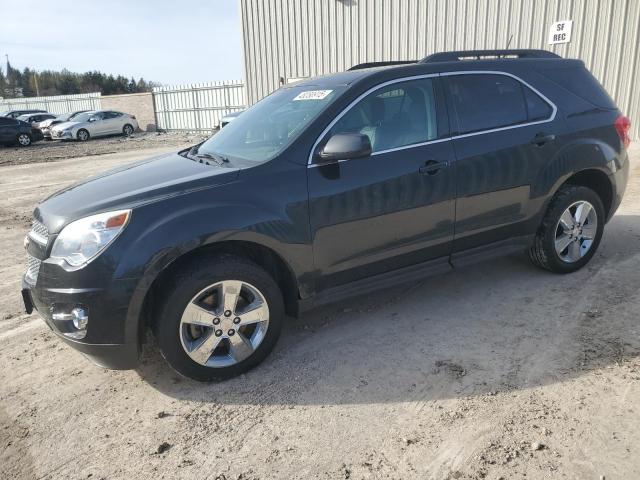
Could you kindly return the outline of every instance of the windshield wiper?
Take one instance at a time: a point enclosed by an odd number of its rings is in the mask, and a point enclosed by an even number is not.
[[[204,152],[202,153],[196,153],[195,152],[194,157],[198,158],[202,158],[208,160],[212,160],[221,165],[224,163],[229,163],[229,159],[223,156],[218,154],[213,154]]]
[[[206,152],[198,152],[200,145],[197,145],[192,147],[186,152],[185,156],[193,160],[203,162],[204,159],[207,164],[209,164],[208,160],[213,160],[216,164],[220,166],[224,163],[229,163],[229,159],[222,155],[218,154],[214,154]]]

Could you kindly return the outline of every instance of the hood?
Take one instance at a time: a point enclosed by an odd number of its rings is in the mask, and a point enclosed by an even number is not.
[[[51,233],[57,233],[65,225],[72,221],[90,215],[106,211],[131,208],[175,196],[231,182],[238,178],[238,168],[232,167],[207,165],[190,160],[176,153],[171,153],[118,168],[88,179],[57,192],[46,199],[37,207],[34,213],[35,218],[45,224]]]
[[[61,123],[60,123],[52,127],[52,129],[59,130],[65,130],[72,127],[79,125],[87,122],[78,122],[69,121]]]

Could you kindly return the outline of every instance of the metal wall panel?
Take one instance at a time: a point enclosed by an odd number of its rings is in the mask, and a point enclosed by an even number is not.
[[[246,108],[246,92],[245,85],[238,81],[225,81],[166,87],[158,87],[153,89],[153,95],[157,121],[157,129],[164,130],[201,131],[209,132],[218,127],[221,117],[228,113]]]
[[[37,97],[25,97],[0,100],[0,111],[27,109],[41,109],[54,114],[61,114],[81,110],[99,110],[101,107],[100,99],[102,95],[99,92],[83,94]]]
[[[520,48],[541,48],[550,50],[565,57],[580,58],[602,83],[624,113],[631,117],[633,139],[640,139],[640,0],[241,0],[241,10],[245,57],[245,74],[249,104],[253,103],[276,89],[290,78],[315,76],[344,70],[360,62],[417,59],[438,51],[469,49]],[[570,44],[546,45],[549,28],[554,21],[573,19],[572,39]]]

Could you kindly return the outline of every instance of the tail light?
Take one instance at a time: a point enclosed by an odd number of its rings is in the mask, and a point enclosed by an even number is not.
[[[629,118],[621,114],[616,120],[614,124],[616,130],[624,147],[624,148],[628,148],[630,144],[631,140],[629,135],[629,131],[631,126],[631,122]]]

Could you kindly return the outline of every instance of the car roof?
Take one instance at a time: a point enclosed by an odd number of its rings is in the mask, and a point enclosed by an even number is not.
[[[424,75],[460,71],[511,71],[523,68],[557,66],[567,66],[574,63],[583,65],[583,61],[563,58],[555,54],[542,50],[484,50],[474,51],[445,52],[431,55],[419,61],[411,61],[373,62],[357,65],[344,72],[334,73],[304,80],[286,85],[281,88],[303,87],[328,88],[341,85],[349,86],[364,80],[374,80],[378,77],[382,80],[406,77],[416,75]]]

